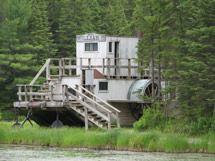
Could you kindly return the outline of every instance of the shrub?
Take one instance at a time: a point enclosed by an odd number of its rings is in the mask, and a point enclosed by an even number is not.
[[[135,122],[134,125],[134,129],[139,130],[150,129],[159,128],[157,129],[162,129],[164,128],[166,123],[166,119],[165,115],[160,111],[162,110],[149,108],[148,109],[144,109],[143,112],[143,116],[138,120],[140,121]]]
[[[2,112],[2,119],[5,120],[15,120],[16,118],[16,117],[15,113],[9,110],[5,110],[3,111]]]

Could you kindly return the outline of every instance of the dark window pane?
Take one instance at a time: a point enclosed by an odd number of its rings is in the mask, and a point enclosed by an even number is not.
[[[112,52],[112,42],[109,42],[109,52]]]
[[[98,43],[85,43],[85,51],[98,51]]]
[[[99,82],[99,90],[108,90],[108,82]]]

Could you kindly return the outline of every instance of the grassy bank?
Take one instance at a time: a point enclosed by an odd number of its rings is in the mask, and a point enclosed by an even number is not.
[[[141,132],[135,131],[131,129],[115,129],[111,130],[95,129],[91,129],[87,132],[85,132],[84,128],[71,128],[67,127],[56,129],[48,128],[44,128],[37,126],[31,127],[28,123],[22,128],[11,128],[12,122],[0,122],[0,143],[13,144],[27,144],[45,146],[73,147],[82,148],[114,149],[118,149],[142,151],[153,151],[176,152],[202,152],[215,153],[215,134],[211,134],[200,137],[195,137],[195,138],[180,134],[164,133],[157,131],[152,130],[152,131]]]

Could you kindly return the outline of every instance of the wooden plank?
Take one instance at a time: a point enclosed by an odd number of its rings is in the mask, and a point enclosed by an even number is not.
[[[24,93],[25,97],[25,101],[28,101],[27,96],[28,91],[27,93],[27,88],[28,87],[24,86],[24,91],[25,95]]]
[[[132,77],[131,76],[131,59],[128,59],[128,78]]]
[[[18,86],[18,93],[17,93],[19,97],[19,101],[22,101],[22,95],[20,94],[22,91],[22,86]]]
[[[50,63],[50,59],[47,59],[46,62],[37,74],[31,82],[30,85],[33,85],[35,82],[46,68],[49,63]]]
[[[88,129],[88,110],[85,106],[84,108],[85,114],[85,131],[89,130]]]
[[[78,102],[89,109],[90,110],[94,112],[95,113],[100,116],[107,121],[108,121],[108,120],[107,116],[106,116],[93,108],[91,106],[84,102],[80,99],[79,99],[75,96],[70,93],[67,94],[72,97]]]
[[[117,122],[117,127],[120,128],[120,119],[117,111],[116,114],[117,120],[116,118]]]
[[[111,129],[111,122],[110,113],[108,113],[108,129]]]
[[[110,78],[110,58],[106,59],[108,60],[107,71],[107,78]]]
[[[72,74],[72,70],[73,69],[69,68],[69,76],[73,75]],[[69,66],[72,66],[72,63],[70,59],[69,62]],[[66,69],[66,66],[65,67]]]
[[[32,86],[28,87],[30,88],[30,93],[34,92],[33,91]],[[32,95],[30,95],[30,101],[34,100],[33,99]]]

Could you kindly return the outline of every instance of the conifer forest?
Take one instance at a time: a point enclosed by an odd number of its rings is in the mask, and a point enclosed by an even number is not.
[[[134,128],[140,129],[155,128],[166,129],[173,125],[176,131],[190,132],[192,134],[199,133],[203,133],[215,130],[215,0],[45,0],[0,0],[0,109],[4,109],[13,107],[13,103],[17,98],[17,91],[16,84],[29,84],[32,79],[36,74],[45,62],[47,58],[75,57],[76,49],[76,35],[88,33],[94,33],[118,36],[140,36],[142,37],[138,44],[138,57],[137,61],[141,63],[140,71],[147,67],[152,62],[150,67],[159,69],[159,79],[167,80],[169,87],[161,91],[160,96],[164,95],[168,93],[172,93],[170,101],[176,98],[178,102],[177,107],[181,111],[179,115],[168,115],[163,111],[163,107],[170,102],[159,99],[154,102],[153,108],[144,111],[142,118],[134,124]]]

